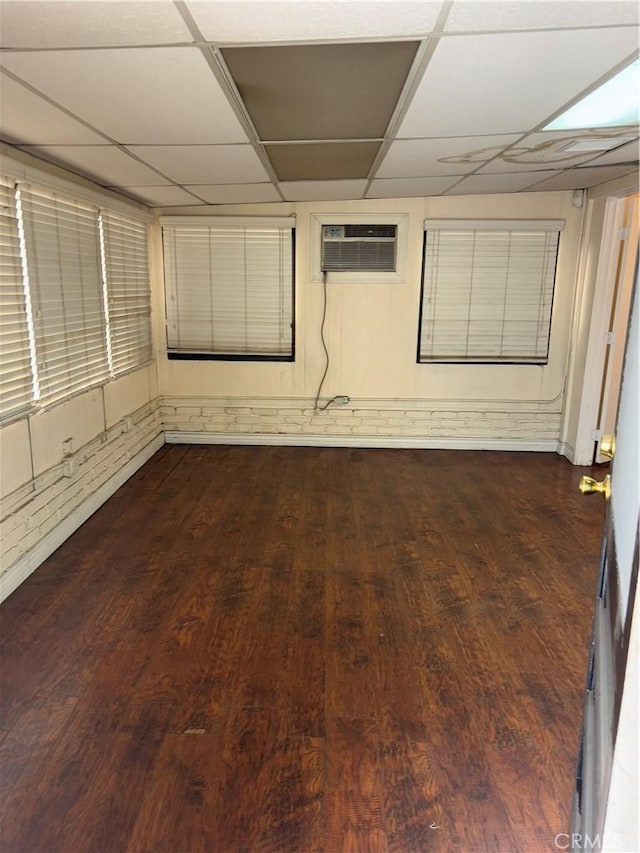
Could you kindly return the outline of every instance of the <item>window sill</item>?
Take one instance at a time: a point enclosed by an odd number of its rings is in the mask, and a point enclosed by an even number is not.
[[[249,354],[202,353],[202,352],[175,352],[168,351],[166,357],[170,360],[205,361],[255,362],[273,362],[290,363],[295,361],[295,357],[294,353],[287,355]]]

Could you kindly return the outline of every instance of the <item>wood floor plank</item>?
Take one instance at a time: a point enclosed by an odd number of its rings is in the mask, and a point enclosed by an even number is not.
[[[0,704],[0,785],[3,797],[0,848],[5,853],[211,853],[379,851],[543,853],[568,826],[604,506],[576,493],[581,470],[549,454],[320,448],[165,446],[7,600],[0,612],[3,664]]]
[[[327,793],[326,850],[346,850],[350,853],[382,852],[389,849],[383,813],[384,795],[379,765],[376,759],[375,739],[376,723],[370,720],[333,717],[328,720],[327,744]]]

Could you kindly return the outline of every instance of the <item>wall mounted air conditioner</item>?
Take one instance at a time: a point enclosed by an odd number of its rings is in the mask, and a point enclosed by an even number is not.
[[[397,224],[323,224],[322,229],[322,244],[321,267],[324,272],[395,272],[397,259]]]

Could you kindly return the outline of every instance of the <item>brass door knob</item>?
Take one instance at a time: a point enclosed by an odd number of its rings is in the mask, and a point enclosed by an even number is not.
[[[601,454],[606,457],[610,459],[614,458],[615,448],[615,436],[611,434],[605,434],[601,439],[599,449]]]
[[[579,491],[584,495],[599,493],[605,497],[605,500],[609,500],[611,496],[611,476],[607,474],[603,481],[598,481],[591,477],[587,476],[582,476],[579,485]]]

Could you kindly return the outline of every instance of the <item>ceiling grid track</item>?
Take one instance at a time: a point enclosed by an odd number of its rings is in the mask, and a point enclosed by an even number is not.
[[[395,133],[405,116],[410,102],[422,78],[438,44],[438,34],[435,34],[422,42],[420,46],[395,110],[385,134],[384,140],[370,170],[367,180],[367,185],[364,192],[364,198],[369,191],[373,180],[393,141]]]
[[[431,34],[422,40],[395,109],[386,131],[384,141],[373,163],[367,179],[367,183],[363,195],[365,199],[371,188],[374,177],[387,154],[397,131],[401,124],[406,114],[412,99],[434,53],[453,4],[453,0],[447,0],[443,4]]]
[[[219,49],[207,43],[183,0],[174,0],[174,4],[196,41],[200,46],[201,51],[217,82],[225,93],[234,112],[245,132],[254,151],[265,169],[274,188],[281,200],[286,201],[280,189],[277,176],[260,140],[257,132],[251,119],[244,106],[243,101],[220,53]]]
[[[160,177],[171,185],[183,189],[168,176],[144,160],[128,149],[121,143],[106,134],[53,99],[40,92],[23,79],[4,68],[0,68],[0,77],[4,75],[13,80],[45,101],[89,130],[105,139],[105,143],[116,148],[126,155],[131,157],[142,165],[156,173]],[[30,146],[25,144],[21,145],[16,144],[17,147],[31,154]],[[114,186],[103,182],[102,186],[111,190]],[[194,199],[200,200],[194,194]],[[96,180],[95,176],[91,179]]]

